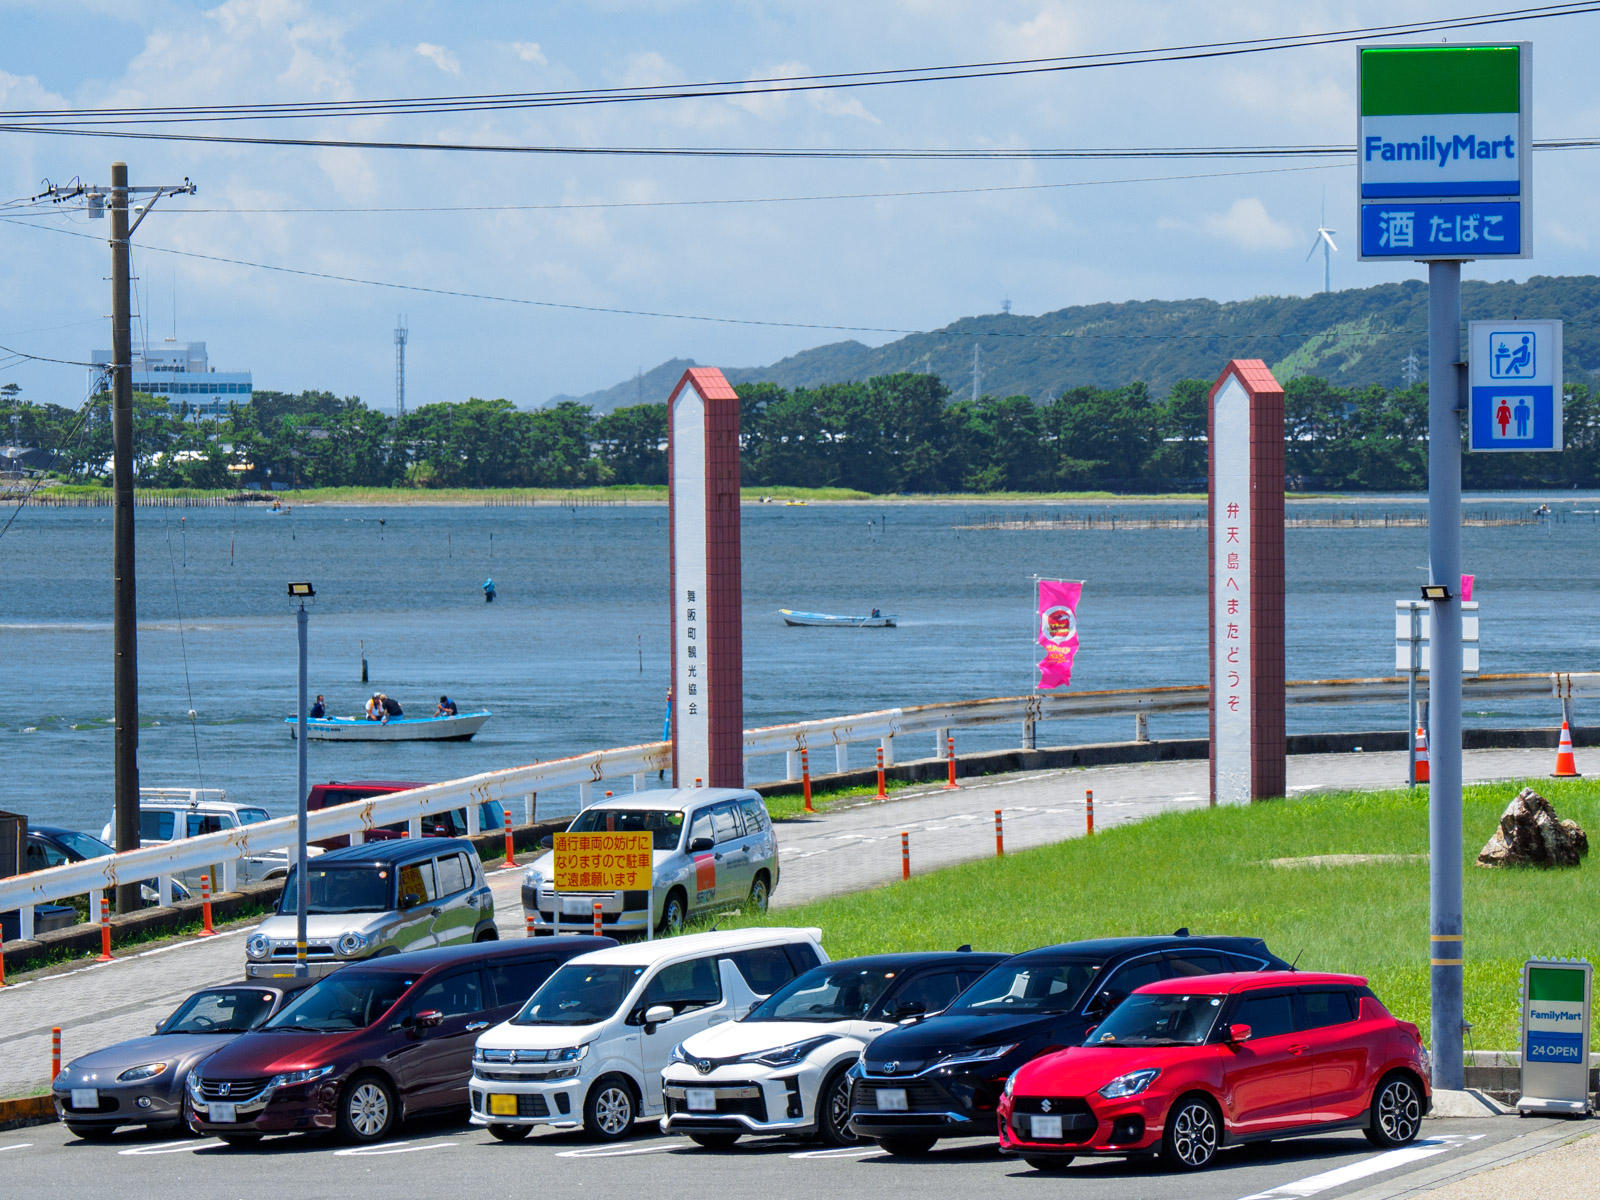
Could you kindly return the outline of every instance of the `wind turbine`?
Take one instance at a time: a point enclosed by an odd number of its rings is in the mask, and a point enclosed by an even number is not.
[[[1324,294],[1331,292],[1331,254],[1338,251],[1331,235],[1337,231],[1325,226],[1325,204],[1314,241],[1304,261],[1309,261],[1320,245],[1324,258]]]

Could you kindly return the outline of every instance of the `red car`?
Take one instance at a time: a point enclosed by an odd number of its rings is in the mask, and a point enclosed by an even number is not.
[[[1393,1148],[1414,1141],[1431,1103],[1429,1058],[1415,1026],[1393,1017],[1358,976],[1277,971],[1174,978],[1140,987],[1089,1033],[1084,1045],[1041,1056],[1020,1067],[1008,1080],[998,1109],[1000,1149],[1041,1170],[1060,1169],[1078,1155],[1135,1155],[1157,1153],[1174,1169],[1193,1170],[1209,1164],[1220,1146],[1342,1129],[1361,1129],[1374,1145]]]

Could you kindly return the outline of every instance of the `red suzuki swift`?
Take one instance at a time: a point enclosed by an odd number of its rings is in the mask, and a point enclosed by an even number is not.
[[[1429,1060],[1416,1027],[1393,1017],[1358,976],[1278,971],[1174,978],[1140,987],[1089,1034],[1084,1045],[1037,1057],[1009,1078],[998,1109],[1000,1148],[1041,1170],[1059,1169],[1079,1155],[1159,1154],[1176,1170],[1206,1167],[1220,1146],[1344,1129],[1361,1129],[1377,1147],[1395,1147],[1414,1141],[1430,1105]]]

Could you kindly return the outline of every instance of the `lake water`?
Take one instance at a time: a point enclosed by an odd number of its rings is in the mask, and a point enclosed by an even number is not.
[[[310,627],[311,682],[335,714],[356,713],[369,692],[380,688],[425,715],[441,692],[496,714],[471,744],[309,745],[311,778],[441,779],[660,737],[668,675],[667,544],[664,506],[565,508],[297,507],[287,516],[257,509],[137,510],[142,782],[147,786],[215,786],[284,814],[294,808],[295,750],[282,719],[295,707],[295,622],[284,584],[309,579],[317,586]],[[743,508],[747,725],[768,724],[893,706],[1024,693],[1032,685],[1031,576],[1084,578],[1074,689],[1201,683],[1206,680],[1205,534],[1199,529],[994,531],[956,527],[1021,511],[990,505],[843,504]],[[0,543],[0,808],[98,832],[112,809],[110,510],[25,510]],[[1465,529],[1464,565],[1478,576],[1484,672],[1574,670],[1600,666],[1596,501],[1567,495],[1469,498],[1467,511],[1524,514],[1544,498],[1562,519],[1546,525]],[[1427,529],[1289,529],[1287,665],[1290,679],[1392,674],[1394,600],[1414,596],[1425,575]],[[1290,709],[1290,730],[1401,728],[1403,708]],[[895,630],[789,630],[774,613],[779,608],[898,614]],[[1041,742],[1082,742],[1131,737],[1131,718],[1045,726]],[[1423,511],[1414,497],[1291,506],[1291,516]],[[1468,714],[1468,724],[1552,724],[1558,710],[1548,701]],[[1017,744],[1017,728],[958,732],[962,750]],[[1153,719],[1152,737],[1203,736],[1204,717]],[[1116,506],[1124,517],[1194,515],[1202,504]],[[1029,507],[1032,512],[1112,512],[1088,504]],[[485,605],[479,585],[494,577],[500,599]],[[925,755],[932,740],[919,737],[902,754]],[[363,643],[372,677],[359,682]]]

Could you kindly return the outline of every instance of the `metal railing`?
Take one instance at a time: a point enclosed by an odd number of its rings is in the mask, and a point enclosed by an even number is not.
[[[746,730],[743,744],[746,761],[762,756],[785,755],[786,779],[799,779],[799,751],[835,746],[837,769],[848,770],[847,748],[854,742],[878,741],[886,764],[893,764],[896,737],[933,733],[932,757],[943,757],[950,729],[1019,722],[1024,748],[1033,748],[1039,721],[1134,715],[1136,740],[1146,740],[1149,715],[1206,712],[1209,688],[1192,686],[1005,697],[901,708]],[[354,844],[378,827],[406,821],[411,837],[421,837],[424,817],[464,806],[470,835],[479,833],[479,804],[495,800],[509,807],[521,799],[526,822],[535,821],[538,792],[576,785],[580,810],[592,802],[595,784],[631,778],[633,790],[644,790],[648,774],[671,770],[670,744],[661,741],[500,770],[320,809],[308,815],[308,838],[314,841],[348,836]],[[34,937],[34,905],[87,894],[89,914],[98,914],[101,894],[123,882],[140,882],[219,865],[222,889],[232,888],[238,860],[281,850],[294,859],[296,818],[283,817],[221,832],[188,837],[0,880],[0,912],[19,911],[19,936]],[[1484,675],[1462,679],[1466,699],[1499,700],[1554,696],[1568,706],[1574,697],[1600,695],[1600,671],[1564,674]],[[1290,706],[1384,704],[1405,700],[1405,677],[1290,682],[1285,693]]]

